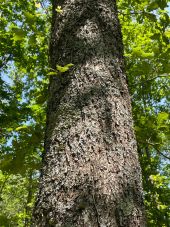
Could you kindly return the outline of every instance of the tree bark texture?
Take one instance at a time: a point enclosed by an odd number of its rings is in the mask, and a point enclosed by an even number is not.
[[[130,100],[124,71],[122,38],[117,13],[115,0],[53,0],[52,35],[50,49],[50,55],[51,67],[55,69],[57,64],[63,66],[70,63],[75,64],[70,71],[51,77],[49,88],[49,98],[47,118],[47,125],[45,143],[45,152],[40,183],[40,189],[33,214],[34,226],[43,227],[53,226],[62,227],[140,227],[145,226],[143,199],[143,193],[141,183],[141,172],[138,159],[136,141],[134,136]],[[61,6],[62,14],[56,11],[57,6]]]

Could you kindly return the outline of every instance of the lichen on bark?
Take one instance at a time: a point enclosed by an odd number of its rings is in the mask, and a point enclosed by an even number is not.
[[[69,71],[58,76],[51,77],[49,88],[49,95],[45,144],[45,152],[40,183],[40,188],[33,216],[34,226],[41,227],[45,226],[78,227],[82,226],[93,227],[128,227],[145,226],[142,185],[141,184],[141,172],[139,164],[134,133],[130,101],[124,69],[123,50],[122,39],[115,1],[111,0],[73,0],[61,1],[53,0],[53,11],[52,30],[50,50],[50,64],[55,70],[56,64],[65,65],[72,62],[75,66]],[[57,13],[55,9],[60,5],[63,13]]]

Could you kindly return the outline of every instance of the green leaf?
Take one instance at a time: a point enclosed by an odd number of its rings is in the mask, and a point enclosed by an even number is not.
[[[154,1],[150,4],[149,5],[147,8],[147,10],[152,11],[157,9],[158,7],[158,3],[155,1]]]
[[[24,12],[25,18],[26,16],[26,20],[28,23],[32,23],[35,22],[36,18],[36,16],[35,15],[28,12]]]
[[[27,33],[21,29],[19,28],[12,28],[13,38],[14,41],[18,41],[23,40],[26,36]]]
[[[167,1],[165,0],[157,0],[157,3],[162,10],[166,9],[164,8],[167,7]]]
[[[157,20],[156,15],[152,14],[154,13],[149,13],[145,12],[144,15],[150,20],[154,22],[158,21]]]
[[[35,7],[37,8],[41,8],[41,4],[36,2],[35,3]]]
[[[15,130],[18,131],[25,129],[29,128],[28,127],[27,125],[23,125],[21,126],[16,128]]]
[[[163,123],[163,122],[168,120],[169,116],[169,114],[165,112],[160,112],[158,115],[158,119],[157,117],[159,124]]]
[[[56,11],[61,14],[63,11],[61,8],[61,6],[57,6]]]
[[[63,73],[69,70],[69,68],[73,66],[73,64],[71,63],[69,64],[68,64],[62,67],[63,66],[57,65],[56,67],[59,72]]]
[[[57,72],[50,72],[46,74],[49,76],[57,75]]]
[[[13,128],[7,128],[7,132],[12,132],[13,130]]]
[[[154,40],[159,40],[161,35],[160,33],[155,33],[149,37]]]

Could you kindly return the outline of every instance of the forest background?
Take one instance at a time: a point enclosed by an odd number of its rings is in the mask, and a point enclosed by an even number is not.
[[[50,35],[51,7],[50,1],[21,0],[0,0],[0,94],[0,216],[0,226],[4,227],[13,226],[30,226],[30,219],[35,197],[38,187],[39,171],[41,167],[41,159],[43,151],[43,141],[45,128],[46,108],[48,93],[48,82],[50,75],[50,69],[48,63],[48,50]],[[170,226],[170,119],[169,111],[170,107],[170,11],[170,1],[166,0],[117,0],[119,16],[122,28],[127,77],[132,101],[134,124],[138,147],[138,152],[143,174],[143,182],[148,226],[158,226],[165,227]],[[62,13],[62,9],[59,5],[56,9],[57,13]]]

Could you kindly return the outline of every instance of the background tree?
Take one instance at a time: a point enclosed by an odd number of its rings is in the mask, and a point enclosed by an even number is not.
[[[1,226],[24,226],[29,225],[28,220],[32,211],[27,212],[27,201],[30,189],[32,192],[32,201],[28,203],[30,208],[32,207],[36,189],[37,189],[38,171],[40,167],[41,155],[43,148],[43,136],[45,121],[45,111],[47,95],[47,85],[48,81],[47,70],[47,57],[49,25],[51,10],[51,4],[47,1],[29,1],[10,0],[6,1],[1,1],[0,8],[1,13],[0,28],[0,66],[1,70],[0,89],[0,140],[1,148],[0,157],[1,161],[0,166],[1,171],[0,176],[0,211],[0,220]],[[142,166],[148,226],[168,226],[170,221],[169,202],[170,193],[169,184],[169,125],[169,58],[169,15],[167,10],[168,0],[141,1],[137,0],[119,0],[118,4],[119,16],[122,27],[124,45],[125,49],[126,67],[132,103],[133,116],[137,138],[138,150]],[[32,187],[28,187],[30,176],[31,172],[33,177]]]

